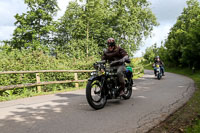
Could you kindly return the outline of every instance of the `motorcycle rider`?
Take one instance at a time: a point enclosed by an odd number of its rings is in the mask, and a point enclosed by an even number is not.
[[[124,75],[125,70],[126,72],[125,62],[130,63],[130,60],[128,55],[126,51],[122,48],[116,45],[116,43],[114,39],[115,38],[108,38],[107,43],[108,48],[105,50],[104,51],[102,58],[102,60],[107,60],[110,64],[111,67],[115,67],[117,70],[117,74],[120,84],[119,93],[120,91],[120,96],[124,95],[125,82]]]
[[[162,74],[162,76],[166,76],[164,74],[164,65],[163,61],[161,61],[159,56],[156,56],[153,66],[154,68],[154,72],[155,76],[157,76],[156,73],[156,64],[158,64],[160,66]]]

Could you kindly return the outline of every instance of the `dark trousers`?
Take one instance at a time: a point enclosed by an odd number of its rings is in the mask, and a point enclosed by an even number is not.
[[[160,66],[162,74],[163,72],[164,74],[164,67]],[[156,74],[156,71],[157,67],[154,67],[154,74]]]
[[[126,67],[123,65],[115,67],[117,68],[117,74],[120,84],[120,90],[123,90],[125,87],[125,83],[124,74],[126,70]]]

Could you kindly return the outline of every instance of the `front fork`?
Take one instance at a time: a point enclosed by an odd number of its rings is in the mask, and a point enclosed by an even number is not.
[[[107,88],[105,84],[106,78],[105,76],[102,76],[100,81],[101,83],[101,90],[102,94],[101,92],[101,97],[104,97],[106,94],[106,89],[107,91],[106,87]]]

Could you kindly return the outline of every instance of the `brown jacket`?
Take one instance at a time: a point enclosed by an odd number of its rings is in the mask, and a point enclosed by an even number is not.
[[[117,45],[113,51],[109,51],[107,48],[106,52],[105,50],[103,56],[102,55],[102,60],[108,60],[110,62],[122,59],[124,56],[128,55],[126,51],[122,48],[118,46]]]

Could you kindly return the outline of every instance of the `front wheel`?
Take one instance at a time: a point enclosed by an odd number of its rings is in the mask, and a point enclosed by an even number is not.
[[[159,81],[161,79],[161,75],[162,74],[158,73],[157,78]]]
[[[96,80],[91,80],[93,81],[88,81],[86,89],[86,97],[88,102],[91,107],[97,110],[100,109],[102,109],[105,105],[107,101],[107,99],[102,89],[100,81]]]

